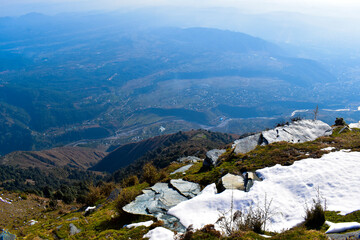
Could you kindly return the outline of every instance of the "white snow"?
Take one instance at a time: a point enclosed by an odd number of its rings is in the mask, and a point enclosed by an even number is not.
[[[337,223],[333,223],[329,221],[326,221],[326,224],[330,226],[326,233],[336,233],[343,232],[347,230],[353,229],[357,229],[360,228],[360,223],[356,222],[347,222]]]
[[[334,147],[329,147],[321,149],[323,151],[331,151],[337,148]]]
[[[30,226],[32,226],[36,224],[37,223],[39,222],[35,220],[30,220],[29,223]]]
[[[96,209],[96,206],[89,206],[85,209],[85,213],[92,210]]]
[[[11,202],[3,199],[4,198],[0,197],[0,201],[5,202],[3,203],[11,204]]]
[[[257,172],[264,180],[260,182],[255,181],[254,185],[249,192],[234,190],[226,190],[222,193],[216,194],[215,183],[206,187],[201,194],[189,200],[182,202],[167,212],[179,218],[182,224],[187,227],[191,224],[196,228],[200,228],[207,224],[213,224],[218,220],[220,213],[230,210],[231,199],[233,199],[235,209],[246,211],[251,206],[254,208],[264,206],[265,198],[265,193],[268,201],[272,200],[271,208],[274,213],[269,224],[267,226],[267,230],[278,232],[292,227],[303,221],[305,213],[305,203],[311,204],[316,197],[318,188],[322,197],[326,199],[326,205],[328,210],[333,211],[340,211],[342,215],[360,209],[360,175],[356,173],[360,167],[360,152],[344,152],[340,151],[323,155],[320,159],[314,159],[310,158],[299,161],[290,166],[283,166],[277,165],[272,167],[259,170]]]
[[[350,129],[356,128],[360,128],[360,122],[356,123],[350,123],[349,126]]]
[[[156,227],[158,228],[153,229],[143,236],[143,238],[149,238],[149,240],[173,240],[175,235],[173,232],[165,228],[161,227]]]
[[[126,228],[130,228],[142,226],[149,227],[154,223],[151,219],[150,221],[135,223],[127,225],[126,224]]]

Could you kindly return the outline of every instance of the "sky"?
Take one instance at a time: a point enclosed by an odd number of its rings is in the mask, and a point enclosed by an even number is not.
[[[269,0],[180,0],[100,0],[12,0],[0,0],[0,16],[11,16],[22,15],[31,12],[38,12],[46,14],[54,14],[63,12],[84,11],[100,11],[115,10],[123,8],[134,8],[156,6],[176,6],[196,8],[221,7],[229,7],[238,9],[243,12],[252,13],[259,13],[277,11],[281,11],[296,12],[318,16],[322,16],[357,17],[360,10],[360,1],[356,0]]]

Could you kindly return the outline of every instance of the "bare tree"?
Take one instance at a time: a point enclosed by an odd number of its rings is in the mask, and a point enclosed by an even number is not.
[[[318,104],[314,110],[313,109],[314,116],[314,120],[317,120],[318,115],[319,111]]]

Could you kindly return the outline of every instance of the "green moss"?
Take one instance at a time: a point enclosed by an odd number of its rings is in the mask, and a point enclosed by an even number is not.
[[[360,222],[360,209],[359,211],[355,211],[351,213],[344,215],[340,215],[339,212],[329,211],[327,211],[325,212],[325,216],[326,220],[337,223],[340,222]]]
[[[299,227],[284,232],[272,237],[272,239],[279,240],[326,240],[328,239],[326,235],[323,233],[318,231],[312,230],[307,230],[304,228]]]

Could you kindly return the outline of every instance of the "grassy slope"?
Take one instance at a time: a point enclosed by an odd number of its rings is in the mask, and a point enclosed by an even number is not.
[[[354,151],[360,151],[360,131],[338,133],[339,129],[335,129],[333,135],[328,137],[323,137],[311,142],[295,144],[285,143],[278,143],[267,146],[260,147],[246,154],[237,155],[228,150],[222,157],[223,162],[217,167],[205,172],[200,171],[201,167],[201,163],[195,164],[186,174],[185,179],[205,184],[216,181],[218,177],[228,172],[233,172],[238,173],[245,170],[255,170],[267,166],[272,166],[279,163],[285,165],[290,164],[294,161],[300,160],[309,157],[319,157],[327,152],[320,149],[331,146],[337,149],[351,149]],[[32,239],[36,236],[49,239],[54,239],[54,236],[67,239],[101,239],[105,238],[112,239],[140,239],[150,228],[141,227],[129,230],[121,227],[125,223],[135,222],[148,219],[149,218],[140,216],[128,219],[124,218],[120,219],[117,215],[114,203],[109,203],[103,202],[103,206],[94,213],[89,216],[85,217],[82,212],[75,211],[64,214],[60,214],[58,218],[45,218],[39,220],[39,223],[33,226],[24,226],[18,230],[12,230],[17,234],[21,234],[27,239]],[[299,227],[293,229],[279,234],[273,234],[273,239],[327,239],[324,233],[325,227],[320,231],[309,231]],[[326,219],[334,222],[345,221],[360,221],[359,211],[343,216],[341,216],[334,212],[326,212]],[[223,239],[264,239],[257,234],[250,232],[238,233],[233,236]],[[171,175],[168,174],[182,164],[174,163],[163,170],[166,174],[162,181],[167,181],[171,178],[178,178],[183,176],[181,174]],[[84,231],[73,236],[68,235],[69,225],[71,222]],[[200,232],[196,232],[191,239],[217,239],[207,233]],[[140,189],[149,185],[137,185],[133,187]],[[77,220],[67,221],[76,216]],[[45,214],[54,214],[51,211]]]

